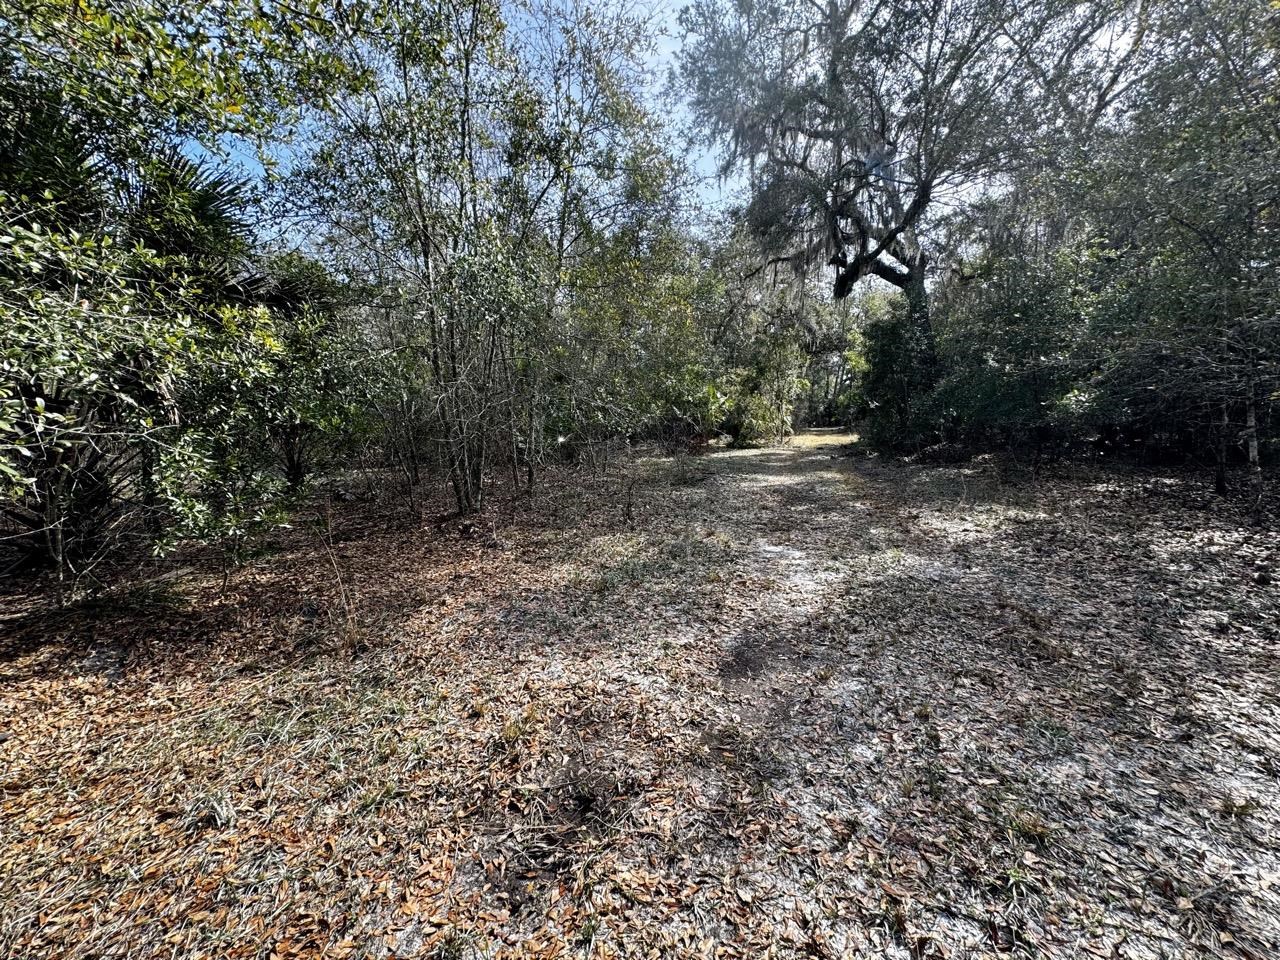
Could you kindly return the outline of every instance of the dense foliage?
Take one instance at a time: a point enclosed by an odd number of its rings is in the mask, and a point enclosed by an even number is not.
[[[1250,464],[1250,497],[1261,498],[1261,469],[1276,439],[1275,407],[1280,388],[1276,229],[1280,197],[1278,13],[1266,0],[1223,0],[1191,5],[1152,2],[1015,4],[901,0],[877,4],[741,4],[702,0],[684,14],[692,45],[683,69],[693,93],[693,107],[750,189],[742,219],[767,261],[790,266],[800,286],[819,273],[833,278],[835,297],[853,296],[859,322],[844,344],[826,347],[828,362],[848,349],[842,416],[875,442],[915,449],[942,442],[978,447],[1016,445],[1048,456],[1071,451],[1136,452],[1216,463],[1221,493],[1232,460]]]
[[[482,508],[488,486],[503,469],[530,488],[548,457],[600,457],[622,438],[642,434],[689,443],[713,434],[724,414],[708,327],[727,302],[707,247],[691,239],[677,182],[683,173],[646,101],[645,59],[655,28],[626,9],[555,3],[508,7],[450,0],[380,4],[157,6],[113,2],[69,7],[40,1],[5,3],[0,171],[0,317],[3,321],[0,444],[6,541],[71,585],[99,577],[103,560],[196,537],[236,548],[257,524],[277,520],[322,466],[398,470],[412,504],[422,483],[447,479],[461,512]]]
[[[1259,499],[1280,384],[1275,239],[1280,162],[1276,12],[1262,0],[1014,4],[940,0],[818,4],[700,0],[681,15],[690,116],[746,195],[742,208],[707,217],[668,117],[657,112],[652,69],[662,24],[626,5],[559,0],[311,0],[298,6],[236,0],[214,5],[4,0],[0,5],[0,461],[5,541],[70,585],[100,577],[104,560],[200,538],[237,549],[257,525],[281,519],[314,479],[347,468],[396,474],[413,506],[424,483],[447,483],[460,513],[481,510],[495,481],[533,490],[542,465],[557,458],[597,462],[626,441],[779,443],[801,422],[855,425],[868,440],[891,446],[1018,446],[1048,457],[1076,451],[1142,451],[1214,462],[1223,493],[1233,460],[1248,462]]]

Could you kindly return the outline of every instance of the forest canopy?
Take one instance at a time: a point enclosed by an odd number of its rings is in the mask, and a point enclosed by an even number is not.
[[[117,559],[201,540],[235,551],[327,482],[354,474],[389,476],[415,511],[424,485],[446,484],[459,514],[481,511],[494,484],[533,490],[547,464],[604,460],[626,444],[777,443],[800,424],[842,425],[889,452],[1016,450],[1037,460],[1085,456],[1175,459],[1215,472],[1218,493],[1263,502],[1263,466],[1274,459],[1280,382],[1276,220],[1280,188],[1279,13],[1265,0],[1071,2],[698,0],[681,11],[559,0],[227,1],[219,4],[5,0],[0,5],[0,507],[11,569],[52,569],[67,586],[99,582]],[[723,203],[714,203],[707,158],[718,164]]]

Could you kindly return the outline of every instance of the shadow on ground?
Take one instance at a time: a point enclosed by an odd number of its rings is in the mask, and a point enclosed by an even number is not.
[[[473,540],[375,523],[333,549],[344,589],[334,590],[331,557],[296,543],[236,576],[198,655],[180,646],[184,615],[207,608],[210,578],[182,582],[182,615],[117,610],[109,628],[162,635],[105,676],[65,665],[94,652],[91,624],[72,618],[56,628],[80,645],[19,650],[8,657],[1,891],[7,902],[42,902],[0,923],[0,946],[83,956],[127,956],[131,942],[166,942],[166,955],[255,955],[281,941],[334,955],[573,956],[1274,956],[1279,949],[1277,598],[1269,582],[1276,533],[1206,510],[1182,479],[1069,470],[1022,483],[991,462],[932,468],[852,455],[842,437],[814,433],[785,448],[650,460],[546,494],[512,522]]]

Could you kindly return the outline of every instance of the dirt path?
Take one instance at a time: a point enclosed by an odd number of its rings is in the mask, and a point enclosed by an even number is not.
[[[138,636],[107,674],[91,665],[87,624],[68,623],[56,644],[7,656],[0,893],[0,952],[23,956],[138,954],[189,956],[968,957],[1269,957],[1280,955],[1280,735],[1275,534],[1213,511],[1188,480],[1075,472],[1034,481],[991,462],[928,468],[847,455],[843,437],[812,432],[784,448],[642,461],[470,538],[339,521],[333,541],[349,602],[342,604],[315,550],[290,542],[245,572],[223,602],[196,580],[162,613],[120,614]],[[197,660],[173,638],[209,607]],[[347,649],[328,651],[337,626]]]

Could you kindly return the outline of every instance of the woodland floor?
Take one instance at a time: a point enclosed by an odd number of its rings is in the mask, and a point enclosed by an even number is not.
[[[334,506],[327,534],[308,521],[277,536],[227,582],[212,563],[89,606],[52,614],[37,598],[3,597],[0,650],[0,957],[51,957],[1159,957],[1280,957],[1280,595],[1271,580],[1280,559],[1276,527],[1249,525],[1189,475],[1064,467],[1039,477],[996,460],[930,467],[849,454],[844,437],[809,433],[785,448],[635,460],[604,475],[551,477],[548,494],[494,505],[480,527],[407,521],[402,508],[359,502]]]

